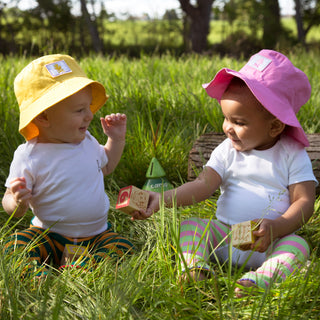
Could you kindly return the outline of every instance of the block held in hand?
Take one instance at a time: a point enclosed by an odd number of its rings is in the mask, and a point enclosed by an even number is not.
[[[141,209],[146,210],[147,208],[149,197],[149,193],[134,186],[129,186],[121,189],[120,189],[116,206],[116,209],[118,209],[124,212],[129,214],[135,211],[139,211]]]
[[[253,231],[258,230],[259,223],[258,223],[254,221],[247,221],[232,225],[232,246],[237,247],[239,246],[251,244],[255,242],[256,238],[253,234]]]

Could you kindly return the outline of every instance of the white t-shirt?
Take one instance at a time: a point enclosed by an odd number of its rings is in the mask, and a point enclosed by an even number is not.
[[[25,177],[27,185],[32,191],[32,198],[30,202],[30,206],[35,216],[32,221],[33,225],[45,228],[69,237],[78,238],[96,235],[106,230],[109,206],[109,199],[105,192],[104,185],[104,178],[101,168],[107,164],[108,160],[103,146],[98,143],[96,139],[88,131],[85,138],[80,144],[67,144],[37,143],[36,138],[29,141],[19,146],[15,152],[6,183],[6,187],[10,187],[10,181],[17,177]]]
[[[253,150],[245,152],[240,152],[233,148],[230,138],[225,140],[213,151],[209,160],[206,165],[216,171],[222,179],[222,183],[220,187],[221,194],[217,202],[217,206],[216,217],[221,221],[230,225],[241,222],[260,218],[275,219],[284,213],[290,205],[289,193],[288,186],[297,183],[305,181],[317,181],[313,173],[311,162],[306,150],[301,145],[291,138],[283,135],[280,140],[271,148],[266,150]]]

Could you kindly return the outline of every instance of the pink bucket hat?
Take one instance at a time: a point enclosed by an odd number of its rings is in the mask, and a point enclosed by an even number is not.
[[[219,103],[223,94],[224,93],[233,77],[237,77],[243,80],[256,98],[267,110],[282,122],[290,127],[286,128],[286,133],[307,147],[309,144],[307,137],[298,120],[296,114],[302,106],[309,100],[311,92],[311,86],[307,77],[304,72],[294,66],[288,58],[282,54],[278,52],[270,50],[261,50],[260,52],[252,56],[245,66],[239,71],[224,68],[219,71],[211,82],[203,85],[203,86],[210,97],[217,99]]]

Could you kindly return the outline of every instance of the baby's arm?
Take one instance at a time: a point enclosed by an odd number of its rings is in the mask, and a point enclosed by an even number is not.
[[[108,137],[107,143],[104,148],[108,158],[108,162],[106,166],[102,169],[104,174],[107,175],[114,171],[120,160],[125,144],[126,127],[126,123],[127,119],[125,114],[121,114],[117,113],[118,114],[112,114],[108,115],[104,118],[101,118],[101,124],[104,132]]]
[[[290,199],[291,205],[285,213],[275,220],[263,219],[258,230],[252,233],[258,237],[258,239],[255,244],[252,245],[252,249],[262,252],[266,251],[272,241],[276,239],[292,233],[308,222],[314,211],[315,193],[315,181],[307,181],[295,184],[289,186]]]
[[[132,218],[135,219],[142,220],[150,217],[153,213],[158,211],[161,201],[163,201],[165,206],[170,207],[175,205],[180,206],[185,206],[193,204],[204,200],[210,197],[216,190],[220,186],[221,182],[221,178],[216,171],[209,167],[205,167],[204,169],[195,180],[186,183],[182,185],[175,189],[166,191],[163,194],[163,200],[160,193],[150,192],[150,196],[147,210],[136,211],[132,214]]]
[[[14,179],[10,182],[10,188],[7,189],[2,200],[2,205],[5,211],[10,215],[15,212],[14,216],[19,217],[23,216],[29,208],[29,202],[32,196],[31,191],[26,187],[26,183],[25,178],[22,177]]]

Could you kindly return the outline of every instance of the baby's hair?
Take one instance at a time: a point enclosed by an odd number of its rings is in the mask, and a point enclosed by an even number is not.
[[[237,77],[233,77],[228,86],[225,92],[232,88],[238,89],[242,90],[241,89],[247,88],[251,91],[250,89],[245,82],[241,79]],[[265,113],[267,119],[271,117],[271,118],[275,118],[275,116],[268,111],[261,103],[258,99],[256,99],[257,103],[257,108]]]
[[[233,85],[237,86],[241,88],[242,87],[247,87],[246,83],[241,79],[237,77],[233,77],[226,90],[232,85]]]

